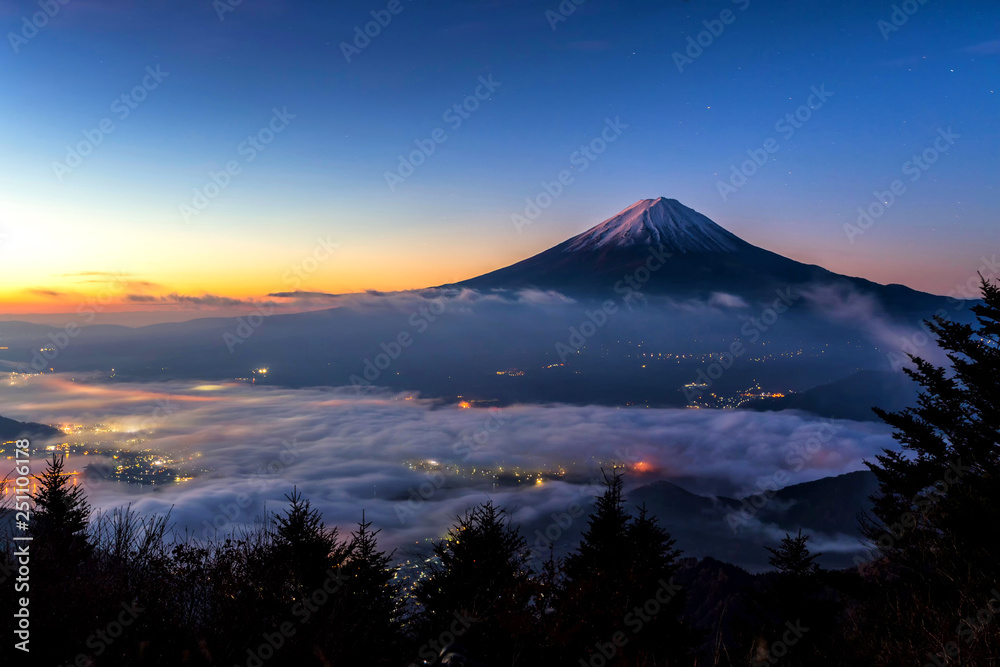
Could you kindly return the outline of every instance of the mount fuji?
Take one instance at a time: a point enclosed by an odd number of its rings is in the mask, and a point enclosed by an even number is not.
[[[683,205],[678,201],[661,197],[654,200],[641,200],[604,222],[566,242],[568,252],[599,251],[603,249],[620,249],[638,246],[653,246],[668,252],[684,254],[691,253],[735,252],[747,244],[703,215]]]
[[[932,311],[942,305],[944,298],[920,292],[901,285],[883,285],[859,278],[837,274],[815,265],[804,264],[746,242],[703,215],[673,199],[661,198],[638,201],[614,216],[584,232],[534,256],[504,268],[461,282],[456,285],[482,290],[512,290],[530,288],[558,291],[574,297],[600,297],[613,292],[625,277],[649,269],[649,278],[642,286],[643,292],[681,298],[707,299],[716,293],[735,294],[749,301],[772,300],[775,290],[832,285],[839,285],[878,299],[888,312],[898,314]]]

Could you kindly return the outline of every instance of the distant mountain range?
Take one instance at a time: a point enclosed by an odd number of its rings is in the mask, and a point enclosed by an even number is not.
[[[762,547],[773,546],[786,532],[795,533],[800,529],[812,535],[814,551],[825,552],[824,565],[831,567],[849,567],[854,555],[862,551],[857,515],[871,508],[869,497],[879,489],[874,475],[866,470],[785,487],[772,494],[758,510],[750,498],[733,499],[722,497],[708,498],[692,494],[668,482],[658,482],[636,489],[627,495],[628,501],[636,505],[643,503],[678,540],[678,544],[688,544],[689,555],[702,556],[725,554],[727,560],[752,570],[766,567],[768,553]]]
[[[800,263],[746,242],[703,215],[674,199],[660,198],[639,201],[602,223],[539,254],[509,266],[456,284],[482,290],[536,288],[583,296],[613,294],[627,276],[639,278],[644,293],[706,299],[717,293],[736,295],[750,301],[773,300],[776,290],[824,284],[839,284],[878,298],[887,313],[900,314],[924,311],[932,312],[945,302],[945,298],[917,291],[901,285],[882,285],[864,279],[836,274],[819,266]]]
[[[746,405],[750,409],[762,411],[799,410],[828,418],[867,421],[880,421],[871,408],[877,406],[890,412],[900,411],[916,404],[919,392],[916,384],[901,372],[891,372],[867,370],[857,372],[846,378],[783,397],[762,399]]]
[[[55,437],[62,435],[62,431],[56,428],[42,424],[27,422],[20,422],[0,416],[0,442],[5,441],[14,440],[20,438],[44,438]]]
[[[875,476],[870,471],[860,471],[789,486],[761,498],[710,497],[694,494],[671,482],[659,481],[635,488],[626,494],[626,508],[634,514],[642,504],[676,540],[684,555],[699,558],[724,554],[726,561],[752,571],[768,570],[766,546],[774,547],[786,533],[796,533],[799,529],[812,536],[811,549],[824,554],[820,560],[825,568],[850,567],[854,562],[854,556],[865,552],[858,526],[858,515],[871,509],[870,497],[879,490]],[[586,526],[586,520],[580,519],[567,529],[556,549],[575,545]],[[533,546],[543,525],[527,524],[524,531]]]

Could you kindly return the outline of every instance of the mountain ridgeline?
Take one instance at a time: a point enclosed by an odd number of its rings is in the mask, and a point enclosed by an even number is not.
[[[902,315],[941,308],[945,299],[898,285],[881,285],[864,279],[837,274],[815,265],[803,264],[746,242],[703,215],[674,199],[660,198],[639,201],[602,223],[541,253],[507,267],[456,284],[481,290],[533,288],[558,291],[573,296],[600,296],[612,293],[625,277],[645,267],[651,275],[642,292],[681,298],[708,298],[714,293],[735,294],[751,302],[773,299],[774,291],[822,285],[841,285],[878,299],[887,312]]]
[[[52,438],[62,435],[62,431],[53,427],[42,424],[27,422],[21,422],[0,416],[0,442],[15,440],[21,438]]]

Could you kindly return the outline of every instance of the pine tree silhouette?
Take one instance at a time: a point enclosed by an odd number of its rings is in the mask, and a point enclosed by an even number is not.
[[[921,388],[917,405],[892,414],[876,408],[875,412],[891,427],[902,451],[886,450],[868,465],[880,483],[871,514],[861,518],[862,533],[875,547],[879,557],[870,570],[879,595],[869,610],[869,624],[884,637],[885,653],[892,663],[916,662],[937,655],[936,661],[949,662],[953,656],[940,657],[949,640],[961,648],[961,664],[990,664],[1000,660],[1000,629],[995,623],[969,624],[961,619],[975,618],[1000,579],[993,527],[1000,524],[1000,287],[981,278],[982,301],[971,308],[976,324],[949,321],[940,313],[924,323],[951,364],[947,369],[914,354],[907,354],[914,367],[903,369]],[[961,627],[961,644],[955,627]]]
[[[65,471],[64,458],[54,453],[52,459],[47,462],[45,471],[38,477],[38,491],[30,496],[35,504],[31,524],[31,531],[35,541],[35,548],[45,556],[57,558],[63,567],[78,567],[93,550],[87,534],[88,523],[91,509],[81,486],[70,485],[71,479]]]
[[[567,558],[565,564],[566,586],[573,588],[585,587],[593,589],[598,596],[611,596],[621,589],[612,576],[627,560],[628,545],[626,537],[629,529],[630,516],[625,509],[623,497],[623,478],[615,468],[610,474],[603,473],[604,492],[597,499],[594,510],[588,520],[588,526],[576,551]]]
[[[628,577],[629,595],[632,602],[633,618],[642,618],[633,610],[640,606],[651,620],[631,637],[628,652],[647,664],[684,664],[700,641],[700,637],[680,618],[684,612],[687,594],[672,580],[678,569],[678,560],[682,552],[674,548],[676,541],[659,523],[656,517],[650,515],[644,504],[638,508],[638,515],[627,528],[627,539],[631,554],[631,570]],[[669,601],[662,603],[658,613],[653,616],[647,612],[652,599],[659,602],[665,599]]]
[[[671,581],[680,552],[674,549],[674,540],[643,507],[639,509],[639,517],[634,521],[625,508],[622,475],[616,468],[604,474],[604,491],[598,498],[579,546],[566,560],[559,613],[560,640],[567,652],[585,661],[596,651],[598,642],[606,641],[617,632],[628,632],[628,645],[615,649],[619,658],[627,657],[631,664],[681,664],[693,646],[694,638],[678,617],[684,607],[684,598]],[[647,613],[646,609],[659,610],[654,614]]]
[[[391,565],[393,554],[379,549],[377,537],[380,530],[371,530],[372,522],[366,521],[363,513],[358,528],[351,536],[348,548],[349,556],[337,570],[338,581],[343,583],[334,612],[330,617],[324,636],[324,658],[333,664],[369,664],[381,659],[398,661],[402,638],[400,631],[402,612],[400,604],[400,587],[395,581],[397,568]]]
[[[639,509],[639,514],[627,528],[627,539],[633,551],[635,577],[661,577],[665,573],[671,573],[675,570],[681,551],[674,548],[676,541],[669,533],[660,526],[657,517],[650,516],[644,503]]]
[[[349,549],[339,541],[337,528],[326,528],[321,515],[302,494],[294,487],[292,493],[286,495],[290,505],[284,512],[273,517],[274,545],[276,555],[288,569],[291,579],[290,583],[296,595],[310,593],[320,586],[332,567],[340,564],[348,554]]]
[[[435,639],[455,627],[472,656],[477,659],[490,658],[498,664],[510,664],[524,650],[537,626],[531,604],[533,584],[529,577],[527,545],[518,528],[511,525],[507,512],[490,501],[475,507],[459,518],[446,537],[433,546],[437,562],[429,567],[428,574],[415,588],[414,595],[421,608],[419,627],[423,637]]]
[[[765,547],[772,555],[769,559],[769,564],[783,574],[801,578],[817,574],[820,566],[814,561],[823,553],[811,554],[806,543],[812,538],[808,535],[803,535],[800,528],[796,537],[792,537],[787,532],[777,549]]]
[[[88,627],[92,631],[98,621],[96,601],[103,591],[91,589],[93,545],[87,533],[91,509],[81,486],[74,486],[65,470],[64,457],[54,453],[42,474],[37,477],[38,491],[30,496],[34,502],[29,529],[33,538],[31,545],[31,578],[30,585],[33,635],[40,637],[56,635],[70,637],[75,642],[82,640]],[[41,664],[61,664],[72,657],[72,647],[58,642],[36,641],[32,643],[31,658]]]
[[[1000,288],[984,279],[981,283],[983,302],[972,307],[979,327],[946,320],[938,314],[926,324],[951,362],[950,371],[912,354],[908,355],[916,368],[903,369],[922,389],[917,406],[894,414],[876,408],[874,412],[895,429],[894,436],[903,448],[901,452],[886,450],[868,465],[879,480],[880,492],[873,499],[875,520],[864,523],[864,532],[885,557],[898,564],[919,571],[941,567],[955,575],[970,567],[986,574],[1000,575],[992,541],[982,528],[1000,522]]]

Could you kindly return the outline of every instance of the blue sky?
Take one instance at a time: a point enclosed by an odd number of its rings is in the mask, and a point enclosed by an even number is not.
[[[893,2],[622,2],[587,0],[553,24],[558,1],[429,2],[400,0],[393,15],[387,2],[317,3],[244,1],[224,12],[211,2],[53,2],[59,9],[31,38],[19,39],[40,4],[10,1],[0,11],[5,40],[0,59],[5,94],[0,97],[0,231],[18,276],[0,296],[0,303],[27,305],[29,288],[73,293],[63,274],[126,269],[164,290],[250,296],[279,288],[283,269],[310,250],[319,236],[336,238],[344,255],[312,276],[305,288],[328,291],[419,287],[469,277],[535,253],[603,220],[643,197],[677,197],[752,243],[845,273],[946,293],[980,266],[983,254],[998,246],[998,182],[1000,155],[1000,6],[989,2],[912,2],[915,12],[889,32]],[[574,181],[520,234],[511,221],[561,170],[573,168]],[[907,189],[853,244],[843,230],[897,178]],[[722,199],[718,184],[770,138],[780,146],[737,191]],[[392,191],[385,175],[440,127],[448,138]],[[106,118],[116,127],[61,181],[52,167]],[[903,174],[904,165],[948,128],[957,137],[914,182]],[[609,118],[628,127],[581,171],[571,163],[573,153],[599,136]],[[239,146],[269,124],[275,108],[295,116],[251,162]],[[815,86],[833,94],[787,139],[775,123],[805,104]],[[111,105],[143,82],[148,67],[168,73],[123,120]],[[234,159],[241,169],[197,215],[182,214],[216,174]],[[349,63],[341,47],[372,19],[372,10],[392,19]],[[500,84],[454,129],[444,113],[476,92],[481,76]],[[703,52],[679,69],[674,56],[712,26],[720,35],[702,34]]]

